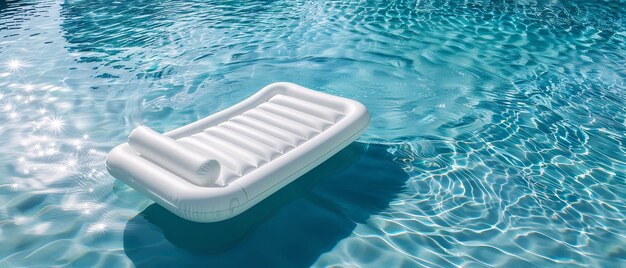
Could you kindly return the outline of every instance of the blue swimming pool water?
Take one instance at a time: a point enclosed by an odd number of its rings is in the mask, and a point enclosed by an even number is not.
[[[626,266],[626,3],[622,1],[280,1],[10,1],[0,4],[0,267],[65,265],[106,267],[190,265],[292,267],[310,266],[409,267]],[[239,217],[222,223],[202,224],[183,221],[105,173],[104,155],[136,126],[143,123],[160,131],[176,128],[236,103],[268,83],[287,80],[322,91],[359,100],[368,107],[373,117],[371,127],[360,139],[327,162]]]

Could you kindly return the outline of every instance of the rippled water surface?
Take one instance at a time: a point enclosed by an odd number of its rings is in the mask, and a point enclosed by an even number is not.
[[[17,1],[0,1],[0,267],[66,265],[107,267],[188,265],[293,267],[310,266],[414,267],[557,266],[626,267],[626,2],[620,1],[246,1]],[[112,147],[125,141],[130,130],[141,123],[165,132],[235,104],[262,87],[274,81],[288,81],[363,102],[372,113],[372,125],[361,138],[327,162],[239,217],[222,223],[200,224],[181,220],[106,173],[103,158]]]

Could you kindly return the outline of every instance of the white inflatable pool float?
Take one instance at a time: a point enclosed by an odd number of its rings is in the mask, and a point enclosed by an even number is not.
[[[197,222],[215,222],[231,218],[248,209],[318,165],[354,141],[368,127],[370,120],[369,113],[363,105],[355,101],[315,91],[290,83],[275,83],[267,86],[249,98],[229,108],[190,124],[163,134],[158,133],[146,127],[138,127],[129,135],[129,142],[115,147],[107,156],[106,163],[109,173],[147,196],[180,217]]]

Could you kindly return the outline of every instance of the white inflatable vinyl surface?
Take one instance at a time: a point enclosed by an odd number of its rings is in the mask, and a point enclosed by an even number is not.
[[[290,83],[281,82],[268,85],[248,99],[217,113],[177,129],[161,134],[143,126],[137,128],[129,135],[129,142],[117,146],[107,155],[106,163],[109,173],[138,191],[143,193],[173,213],[188,220],[200,222],[214,222],[229,219],[248,209],[318,165],[354,141],[369,126],[370,116],[365,107],[356,101],[315,91]]]

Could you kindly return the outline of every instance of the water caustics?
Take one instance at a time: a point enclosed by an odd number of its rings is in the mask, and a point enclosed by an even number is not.
[[[0,180],[0,265],[146,266],[171,263],[228,265],[265,264],[271,266],[522,266],[626,266],[626,93],[626,5],[619,1],[311,1],[142,1],[124,2],[69,0],[65,1],[7,1],[0,4]],[[256,89],[275,81],[288,81],[365,103],[372,116],[371,126],[359,141],[246,214],[222,224],[198,225],[179,220],[124,184],[115,181],[104,170],[104,155],[141,123],[162,132],[181,126],[227,107],[253,94]]]

